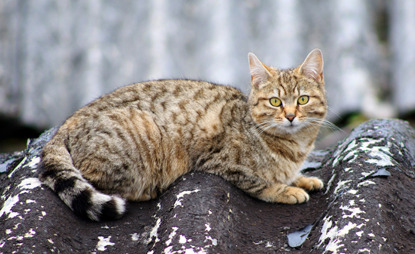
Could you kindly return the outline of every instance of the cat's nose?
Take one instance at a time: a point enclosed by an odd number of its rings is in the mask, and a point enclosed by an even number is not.
[[[293,114],[287,114],[286,117],[290,122],[292,122],[296,116]]]

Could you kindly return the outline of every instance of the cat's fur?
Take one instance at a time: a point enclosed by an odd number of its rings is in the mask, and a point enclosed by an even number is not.
[[[180,176],[194,169],[219,175],[251,195],[265,201],[292,204],[308,201],[309,196],[305,190],[322,189],[323,183],[318,178],[301,176],[299,169],[311,149],[327,110],[323,74],[323,61],[321,51],[317,49],[312,51],[298,68],[281,70],[266,66],[253,54],[249,54],[252,87],[248,98],[237,89],[201,81],[183,80],[163,80],[138,83],[123,87],[94,101],[76,112],[61,126],[55,135],[43,148],[41,181],[58,194],[61,199],[77,214],[95,220],[118,218],[125,212],[125,200],[141,201],[154,198]],[[308,102],[302,106],[299,101],[300,96],[307,96]],[[280,99],[281,105],[271,105],[271,97],[277,103]]]

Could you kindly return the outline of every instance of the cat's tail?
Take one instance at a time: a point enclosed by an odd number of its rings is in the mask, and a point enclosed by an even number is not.
[[[82,175],[80,171],[73,165],[71,157],[67,148],[63,140],[59,138],[53,138],[43,147],[41,158],[42,171],[39,177],[42,182],[56,192],[63,202],[68,206],[79,216],[96,221],[107,220],[120,218],[125,212],[126,208],[126,200],[117,196],[104,194],[93,187]]]

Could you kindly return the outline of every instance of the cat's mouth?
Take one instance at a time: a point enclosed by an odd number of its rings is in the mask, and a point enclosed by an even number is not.
[[[297,120],[294,121],[272,122],[270,125],[269,121],[267,124],[263,123],[262,124],[261,123],[259,128],[263,130],[260,132],[265,132],[276,135],[281,134],[293,134],[297,132],[304,127],[303,123]]]
[[[292,134],[300,130],[302,127],[301,123],[297,121],[291,121],[293,122],[288,121],[283,124],[283,128],[282,129],[288,133]]]

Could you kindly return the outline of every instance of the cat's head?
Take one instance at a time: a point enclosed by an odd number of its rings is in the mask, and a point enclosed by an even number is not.
[[[327,102],[325,97],[325,93],[323,71],[323,58],[320,49],[314,49],[308,55],[303,63],[296,68],[284,70],[277,69],[264,64],[252,53],[248,54],[251,76],[251,89],[249,101],[252,117],[261,131],[271,134],[293,134],[308,127],[319,127],[327,113]]]

